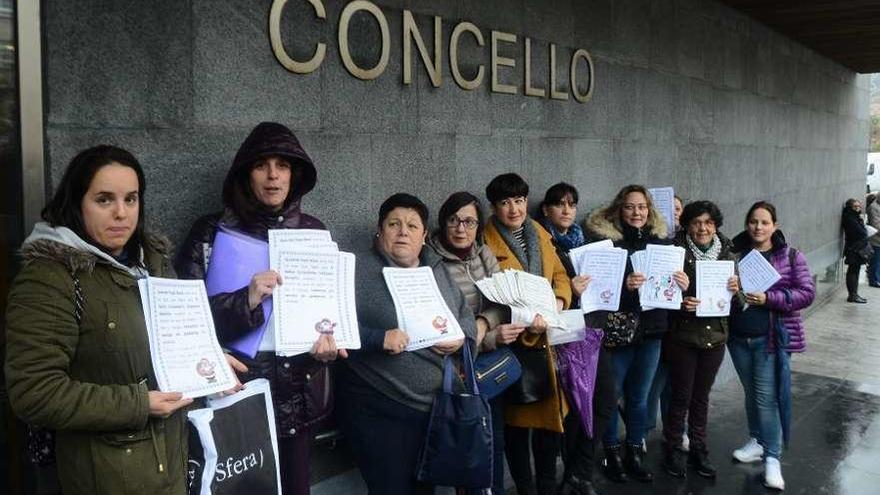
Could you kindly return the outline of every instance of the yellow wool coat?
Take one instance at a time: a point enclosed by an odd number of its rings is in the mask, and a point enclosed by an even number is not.
[[[504,411],[506,424],[517,427],[544,429],[559,432],[563,432],[563,419],[568,412],[568,405],[557,380],[555,361],[555,354],[549,345],[547,364],[550,369],[552,393],[549,397],[537,403],[522,405],[506,405]],[[570,305],[572,296],[570,281],[553,245],[551,237],[541,225],[533,220],[529,219],[538,235],[542,264],[543,276],[549,280],[557,297],[563,300],[565,309]],[[525,270],[498,231],[493,222],[489,220],[485,228],[485,243],[495,255],[502,270],[508,269]],[[527,332],[522,332],[518,340],[521,345],[531,347],[547,345],[546,334],[537,335]]]

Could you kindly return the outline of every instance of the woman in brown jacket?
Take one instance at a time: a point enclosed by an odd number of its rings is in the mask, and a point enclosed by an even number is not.
[[[546,398],[538,402],[527,404],[506,404],[505,409],[505,449],[510,470],[519,494],[549,494],[555,493],[556,464],[564,418],[568,411],[568,405],[556,379],[555,359],[552,347],[548,345],[546,335],[547,325],[539,315],[530,327],[520,334],[514,345],[532,348],[541,346],[546,349],[547,365],[550,371],[550,391]],[[547,278],[556,294],[557,310],[569,307],[572,297],[570,281],[553,245],[550,235],[527,214],[529,188],[527,183],[516,174],[509,173],[496,176],[485,189],[493,211],[485,229],[485,241],[496,257],[502,270],[511,269],[524,271]],[[534,457],[535,474],[533,479],[530,457]]]
[[[715,477],[716,469],[709,459],[706,438],[709,394],[716,375],[724,357],[728,331],[728,317],[697,317],[696,311],[701,302],[696,296],[696,282],[684,291],[681,311],[671,313],[669,333],[663,338],[662,357],[668,367],[672,395],[663,431],[666,444],[665,470],[674,477],[685,477],[688,457],[699,475],[710,478]],[[718,207],[710,201],[701,200],[687,204],[681,216],[682,229],[676,237],[676,244],[686,249],[684,269],[690,280],[696,281],[696,265],[698,261],[713,261],[734,260],[731,242],[718,231],[724,220]],[[690,443],[688,453],[681,448],[685,425],[687,419]],[[738,278],[734,276],[728,280],[728,289],[734,294],[738,289]],[[730,306],[731,300],[716,301],[716,307]]]

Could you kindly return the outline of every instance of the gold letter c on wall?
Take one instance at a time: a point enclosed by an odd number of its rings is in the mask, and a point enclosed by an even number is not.
[[[318,69],[322,62],[326,54],[326,46],[323,42],[317,44],[313,57],[309,60],[305,62],[301,62],[294,60],[289,56],[284,47],[281,38],[280,30],[281,16],[288,0],[274,0],[271,7],[269,19],[269,32],[272,49],[276,57],[283,67],[289,71],[300,74],[308,74]],[[324,6],[320,0],[306,0],[313,6],[317,18],[322,19],[326,19],[326,14]]]
[[[386,68],[389,60],[390,50],[390,36],[388,23],[382,11],[374,4],[366,0],[355,0],[347,5],[340,15],[338,30],[338,41],[341,59],[347,70],[354,76],[363,80],[371,80],[380,76]],[[380,58],[376,66],[371,69],[363,69],[357,66],[351,56],[348,40],[349,23],[353,14],[362,10],[367,11],[375,18],[380,28],[382,41]]]

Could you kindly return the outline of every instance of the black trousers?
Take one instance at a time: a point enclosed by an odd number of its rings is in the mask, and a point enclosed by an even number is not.
[[[709,397],[712,386],[725,354],[725,346],[721,345],[711,349],[700,349],[686,346],[668,339],[664,342],[663,353],[664,359],[668,364],[672,395],[667,419],[664,423],[663,433],[668,447],[681,445],[686,419],[691,448],[699,451],[706,450]]]
[[[561,437],[559,433],[547,430],[506,426],[504,433],[505,451],[509,468],[517,490],[517,495],[555,495],[556,487],[556,464],[560,449]],[[534,476],[532,470],[532,460],[534,460]]]
[[[846,285],[848,293],[850,297],[858,295],[858,286],[860,270],[862,265],[860,264],[847,264],[846,279]]]
[[[350,443],[356,463],[367,485],[370,495],[429,495],[434,493],[434,487],[417,481],[415,477],[416,468],[428,425],[430,413],[412,409],[386,397],[349,370],[337,377],[337,412],[340,426]]]
[[[592,480],[596,456],[596,449],[612,415],[616,413],[613,368],[609,352],[602,347],[599,352],[593,401],[593,439],[587,435],[573,401],[569,400],[571,409],[564,423],[564,442],[563,461],[565,466],[566,476],[574,475],[582,479]]]

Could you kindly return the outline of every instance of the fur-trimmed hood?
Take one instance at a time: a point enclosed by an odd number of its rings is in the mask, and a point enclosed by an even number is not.
[[[39,260],[47,260],[57,262],[66,267],[69,271],[91,273],[97,263],[105,263],[128,273],[138,279],[148,274],[142,267],[128,267],[118,262],[115,258],[83,240],[67,227],[51,227],[47,222],[38,222],[31,234],[24,242],[19,254],[24,264]],[[140,265],[151,269],[156,257],[167,259],[171,252],[171,242],[165,237],[157,234],[147,233],[147,244],[141,252]]]
[[[583,227],[590,237],[598,239],[608,239],[615,242],[624,238],[623,227],[620,222],[619,214],[615,214],[612,221],[607,218],[609,214],[610,206],[596,208],[588,214],[583,223]],[[652,205],[648,221],[643,229],[647,234],[663,239],[668,236],[668,230],[666,224],[665,217]]]

